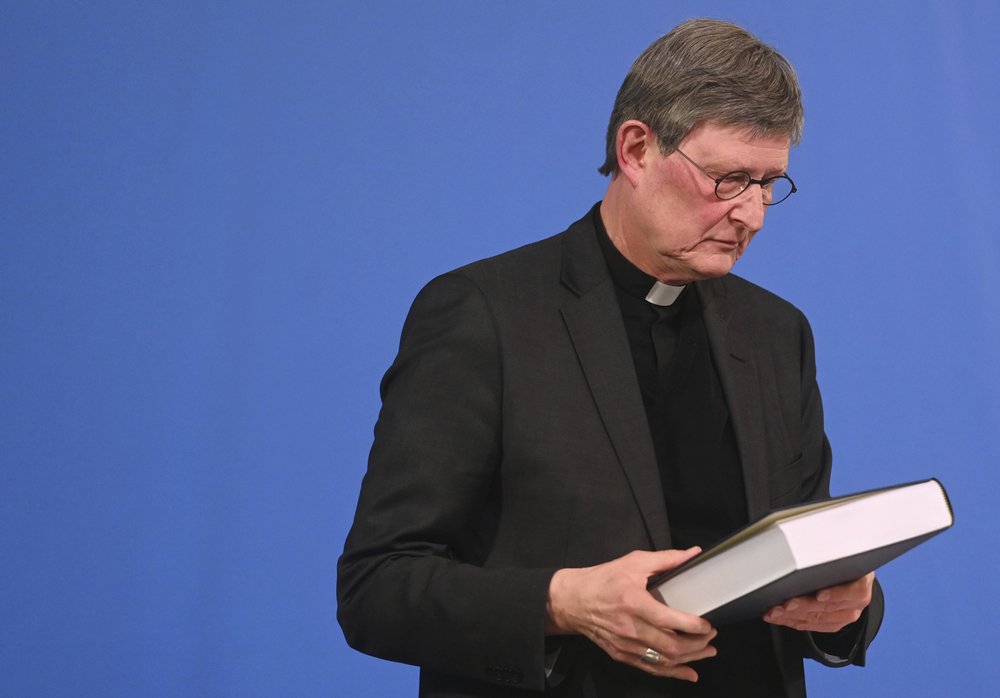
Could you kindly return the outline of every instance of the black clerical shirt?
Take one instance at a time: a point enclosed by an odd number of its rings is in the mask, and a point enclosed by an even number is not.
[[[656,306],[645,299],[656,280],[630,263],[613,245],[595,211],[596,225],[621,309],[658,462],[673,545],[680,550],[697,544],[705,548],[748,523],[743,478],[727,405],[713,362],[696,289],[688,286],[671,306]]]
[[[688,285],[671,306],[655,306],[645,299],[656,280],[630,263],[610,241],[598,209],[594,208],[595,227],[614,285],[626,330],[658,462],[672,541],[678,550],[698,544],[704,549],[748,522],[743,478],[729,412],[713,360],[696,288]],[[700,677],[698,684],[665,679],[664,696],[758,696],[781,695],[783,690],[769,628],[761,619],[720,627],[714,642],[719,655],[693,664]]]

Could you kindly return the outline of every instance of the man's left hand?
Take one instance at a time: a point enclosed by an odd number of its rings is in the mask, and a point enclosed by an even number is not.
[[[767,622],[796,629],[817,632],[835,632],[858,620],[871,600],[874,573],[870,573],[859,579],[840,585],[823,589],[813,594],[791,598],[779,605],[769,608],[762,618]]]

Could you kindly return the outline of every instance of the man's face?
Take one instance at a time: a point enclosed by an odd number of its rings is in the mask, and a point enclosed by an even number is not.
[[[626,245],[638,266],[662,281],[678,284],[727,274],[763,224],[765,210],[760,185],[753,184],[733,199],[720,201],[715,194],[715,182],[675,150],[665,157],[654,144],[647,151],[648,162],[639,172],[635,184],[630,226],[625,227]],[[750,137],[743,128],[703,123],[695,127],[680,144],[680,150],[716,178],[737,170],[748,172],[755,180],[781,174],[787,169],[790,141],[784,136]]]

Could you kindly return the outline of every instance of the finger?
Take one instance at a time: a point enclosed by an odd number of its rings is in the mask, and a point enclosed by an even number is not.
[[[861,610],[857,609],[848,609],[846,610],[830,611],[814,610],[797,612],[789,614],[785,614],[782,618],[787,622],[804,622],[808,623],[839,622],[846,619],[852,621],[857,619],[861,614]]]
[[[764,620],[772,624],[785,626],[798,630],[808,630],[820,632],[835,632],[856,621],[860,618],[862,612],[859,608],[839,611],[829,612],[816,611],[808,612],[798,612],[791,614],[771,614],[765,615]]]
[[[859,614],[870,605],[871,599],[868,595],[863,597],[849,597],[839,600],[822,602],[806,597],[792,599],[780,606],[773,607],[764,615],[776,618],[786,615],[797,616],[820,613],[850,612]]]
[[[664,631],[654,628],[641,630],[637,639],[623,642],[622,648],[640,655],[648,647],[654,648],[672,664],[683,663],[704,657],[704,653],[709,644],[717,635],[717,630],[703,635],[690,635],[668,631]]]
[[[807,597],[805,598],[816,603],[827,604],[841,604],[852,603],[862,605],[867,605],[871,599],[871,588],[860,588],[848,591],[844,590],[823,590],[818,592],[813,598]]]
[[[644,551],[636,551],[630,554],[636,556],[641,562],[647,566],[649,577],[670,570],[683,564],[701,552],[699,545],[684,550]]]
[[[778,625],[801,631],[806,631],[824,633],[836,633],[851,624],[852,620],[846,619],[836,622],[827,620],[817,621],[793,620],[790,619],[783,622],[772,623]]]
[[[870,599],[852,599],[839,602],[818,603],[813,607],[802,607],[808,610],[817,610],[825,612],[848,611],[854,610],[863,611],[870,603]]]
[[[665,656],[660,662],[667,666],[676,666],[687,665],[700,660],[716,656],[717,654],[717,648],[713,645],[709,644],[696,650],[669,657]]]
[[[694,637],[705,636],[713,633],[714,629],[708,621],[702,618],[662,606],[657,612],[649,614],[641,614],[637,617],[641,625],[661,631],[671,631]]]
[[[849,604],[853,602],[863,602],[862,606],[867,606],[870,601],[875,578],[874,573],[870,573],[858,579],[844,584],[825,588],[818,591],[813,594],[794,597],[788,599],[783,603],[769,609],[783,608],[787,611],[794,610],[798,605],[818,602],[832,604]]]
[[[870,601],[874,577],[873,575],[866,575],[866,576],[852,583],[832,587],[820,590],[815,595],[816,600],[821,602],[854,600],[858,599]]]
[[[697,671],[692,668],[689,663],[714,656],[718,653],[714,646],[709,646],[689,656],[682,661],[674,662],[663,656],[658,663],[652,664],[642,660],[645,653],[645,648],[621,659],[625,663],[655,676],[675,678],[694,682],[698,680]]]
[[[768,613],[786,613],[824,611],[831,611],[845,609],[863,609],[871,603],[871,590],[863,588],[853,593],[849,593],[842,590],[832,588],[819,591],[815,596],[795,597],[780,605],[768,609]]]
[[[638,667],[655,676],[666,678],[671,678],[688,681],[693,683],[698,681],[699,677],[697,673],[692,667],[685,665],[681,665],[669,667],[662,667],[647,665],[643,667]]]
[[[623,647],[599,643],[608,655],[615,661],[626,664],[650,674],[661,676],[681,676],[688,673],[683,669],[687,666],[678,661],[674,661],[662,655],[656,656],[656,661],[650,661],[648,651],[657,652],[653,648],[630,642],[626,642]]]
[[[672,666],[686,664],[716,655],[717,651],[714,645],[706,644],[696,648],[686,648],[680,651],[675,648],[661,645],[660,646],[631,641],[626,641],[622,645],[620,650],[621,654],[642,659],[648,649],[653,649],[659,653],[660,657],[659,665],[666,666]]]
[[[663,630],[672,630],[694,635],[702,635],[710,633],[713,629],[711,624],[701,617],[672,608],[655,599],[651,594],[647,594],[636,609],[636,615],[639,621],[649,626]]]

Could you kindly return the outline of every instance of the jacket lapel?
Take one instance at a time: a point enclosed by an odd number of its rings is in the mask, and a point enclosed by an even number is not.
[[[602,421],[629,483],[654,549],[669,549],[671,545],[667,516],[655,454],[628,341],[613,285],[589,215],[569,230],[563,241],[562,282],[575,296],[562,305],[561,312]]]
[[[749,516],[752,521],[769,510],[768,473],[765,415],[766,407],[762,398],[758,369],[754,358],[746,315],[736,312],[726,292],[726,282],[725,277],[697,283],[703,307],[704,320],[714,360],[730,412],[742,468]]]

